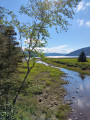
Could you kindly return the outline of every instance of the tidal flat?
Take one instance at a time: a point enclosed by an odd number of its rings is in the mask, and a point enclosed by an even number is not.
[[[70,109],[70,104],[65,103],[64,98],[64,97],[67,93],[64,87],[62,86],[68,83],[69,82],[65,81],[62,79],[61,78],[64,74],[59,69],[55,68],[38,63],[36,63],[35,67],[32,69],[21,92],[19,95],[18,99],[16,103],[16,106],[18,110],[18,119],[27,120],[62,120],[66,119],[69,113]],[[21,84],[27,70],[26,63],[22,64],[20,64],[18,68],[18,73],[19,81],[15,81],[15,84],[19,87]]]

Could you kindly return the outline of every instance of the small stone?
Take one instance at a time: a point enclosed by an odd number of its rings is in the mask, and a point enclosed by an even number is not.
[[[45,95],[44,98],[47,99],[48,97],[48,95]]]
[[[66,103],[70,105],[74,103],[69,101]]]
[[[50,107],[53,107],[53,104],[51,104]]]
[[[58,105],[58,103],[56,102],[53,103],[56,105]]]
[[[78,91],[75,92],[78,93]]]
[[[72,96],[73,100],[75,97],[76,96]]]
[[[40,97],[39,102],[42,102],[41,98]]]
[[[73,114],[73,112],[70,113]]]
[[[74,112],[74,109],[72,109],[72,112]]]

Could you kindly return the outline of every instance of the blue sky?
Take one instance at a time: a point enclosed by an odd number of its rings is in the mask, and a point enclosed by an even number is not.
[[[70,27],[69,25],[69,30],[67,32],[63,31],[61,33],[57,33],[54,28],[49,30],[50,34],[51,39],[50,37],[48,40],[48,42],[46,48],[44,48],[44,52],[48,52],[63,53],[68,53],[70,52],[81,48],[90,46],[90,0],[82,0],[79,4],[75,10],[76,14],[74,16],[73,20],[69,20],[69,22],[71,25]],[[18,15],[18,12],[17,11],[19,10],[20,6],[25,4],[29,0],[0,0],[0,6],[4,7],[10,10],[14,11],[14,13]],[[26,21],[26,17],[20,17],[19,20],[21,21],[23,21],[21,20]]]

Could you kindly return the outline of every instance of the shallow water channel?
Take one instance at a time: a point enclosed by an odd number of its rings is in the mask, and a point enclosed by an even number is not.
[[[60,69],[60,71],[64,72],[65,74],[66,75],[61,78],[67,81],[69,81],[69,84],[68,84],[64,86],[68,93],[65,97],[65,99],[66,103],[70,103],[71,105],[72,110],[70,115],[68,119],[69,120],[90,120],[90,76],[81,74],[80,73],[69,70],[62,68],[51,66],[52,67]],[[45,66],[50,66],[46,63],[41,61],[36,62],[39,63],[41,63],[47,65]]]

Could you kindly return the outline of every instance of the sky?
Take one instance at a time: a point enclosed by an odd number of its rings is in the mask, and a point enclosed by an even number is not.
[[[47,39],[47,43],[48,42],[45,48],[43,48],[44,52],[53,53],[65,53],[63,54],[69,53],[75,50],[86,47],[90,47],[90,0],[82,0],[78,5],[76,9],[75,8],[75,12],[76,14],[74,15],[72,20],[69,20],[69,24],[70,22],[71,26],[69,26],[69,28],[67,32],[63,31],[61,33],[57,33],[54,28],[50,29],[49,28],[50,38]],[[20,6],[26,4],[28,0],[0,0],[0,6],[4,7],[12,11],[16,14],[18,15],[18,12],[16,11],[19,11]],[[26,21],[26,17],[20,17],[19,20],[22,21]],[[24,48],[24,45],[23,46]]]

